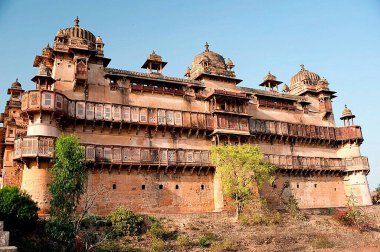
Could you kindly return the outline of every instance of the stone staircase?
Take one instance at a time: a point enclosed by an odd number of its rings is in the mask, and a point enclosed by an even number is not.
[[[10,235],[9,231],[3,231],[4,227],[4,222],[2,221],[0,221],[0,252],[17,252],[17,247],[13,246],[9,246],[9,235]]]

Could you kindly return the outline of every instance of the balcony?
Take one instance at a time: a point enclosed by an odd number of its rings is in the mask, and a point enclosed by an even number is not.
[[[353,126],[334,128],[336,127],[329,127],[310,125],[289,123],[285,122],[266,120],[262,120],[250,118],[249,122],[249,126],[251,134],[261,137],[262,136],[271,136],[280,138],[285,137],[289,139],[294,139],[306,141],[309,140],[319,141],[331,144],[340,143],[348,141],[356,141],[360,144],[363,140],[360,126]]]
[[[97,145],[83,144],[86,162],[98,164],[137,166],[170,166],[193,167],[207,167],[211,166],[209,156],[210,154],[208,150],[185,149],[161,148],[139,147],[130,146],[108,145]],[[13,159],[17,161],[32,159],[39,157],[46,158],[54,158],[54,145],[55,139],[46,137],[25,137],[20,139],[15,140],[14,146],[15,148]]]
[[[242,118],[238,116],[232,116],[219,114],[216,116],[217,122],[216,126],[217,125],[216,129],[223,129],[241,131],[249,131],[248,122],[248,118]]]
[[[155,86],[151,86],[139,84],[133,84],[131,85],[131,89],[132,91],[149,92],[154,93],[167,94],[172,95],[181,96],[185,95],[185,92],[181,89],[176,89],[161,87]]]
[[[44,90],[34,91],[25,92],[22,97],[22,104],[21,108],[23,113],[46,112],[61,116],[63,118],[73,119],[85,121],[95,121],[108,122],[126,125],[134,124],[136,125],[157,126],[203,130],[212,130],[214,127],[212,114],[195,112],[154,108],[131,106],[127,106],[119,104],[115,104],[91,102],[70,100],[63,95],[52,91]]]
[[[137,147],[129,146],[123,146],[111,145],[107,146],[85,145],[86,161],[89,162],[101,164],[122,164],[127,165],[150,166],[187,166],[191,167],[206,166],[211,166],[209,157],[210,153],[206,150],[184,149],[160,148]]]
[[[355,141],[359,142],[360,144],[363,140],[363,138],[361,128],[360,126],[344,126],[346,127],[341,127],[335,128],[336,136],[337,140],[342,142]]]
[[[285,155],[265,154],[264,157],[268,162],[274,166],[280,171],[285,172],[289,172],[293,173],[304,174],[312,172],[321,173],[336,173],[356,171],[369,171],[368,158],[363,156],[359,157],[351,158],[334,158],[312,157],[308,157]]]
[[[14,152],[13,159],[16,160],[27,158],[34,158],[38,157],[47,158],[53,158],[54,146],[54,138],[42,137],[25,137],[20,139],[16,139],[14,142]]]

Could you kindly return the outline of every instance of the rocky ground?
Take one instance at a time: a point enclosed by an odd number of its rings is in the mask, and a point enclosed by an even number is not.
[[[372,229],[367,232],[361,232],[353,228],[342,225],[335,220],[332,215],[324,214],[307,214],[307,220],[299,220],[295,219],[288,214],[282,214],[279,224],[246,226],[238,222],[233,218],[225,216],[196,215],[183,217],[178,216],[166,216],[160,218],[165,230],[173,235],[160,244],[159,244],[148,235],[144,235],[140,237],[131,239],[122,239],[117,242],[125,244],[124,248],[119,246],[119,250],[132,251],[249,251],[360,251],[380,251],[380,206],[373,206],[365,209],[365,211],[371,219]],[[202,239],[206,237],[209,243],[203,244]],[[113,250],[111,248],[104,245],[103,250]]]

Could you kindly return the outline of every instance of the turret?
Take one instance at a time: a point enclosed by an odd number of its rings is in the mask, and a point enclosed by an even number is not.
[[[271,91],[274,92],[272,91],[278,92],[278,84],[279,86],[282,82],[277,80],[276,76],[272,75],[269,70],[268,75],[265,75],[263,81],[259,86],[264,86],[266,91],[268,87],[270,92]],[[273,89],[275,88],[276,90]]]
[[[154,49],[153,51],[147,58],[147,59],[141,68],[146,69],[149,74],[151,73],[162,74],[162,71],[165,66],[168,63],[163,61],[161,56],[155,53]]]
[[[36,83],[36,89],[48,90],[52,90],[52,84],[56,82],[55,81],[51,76],[51,73],[49,68],[42,62],[40,65],[37,73],[31,80]]]
[[[352,112],[347,106],[346,104],[345,107],[342,112],[342,114],[340,118],[343,122],[345,127],[346,126],[353,126],[355,125],[354,122],[355,115]]]

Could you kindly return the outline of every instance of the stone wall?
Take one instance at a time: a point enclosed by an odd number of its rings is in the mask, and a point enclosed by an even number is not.
[[[315,208],[338,207],[346,206],[346,198],[343,177],[337,176],[314,176],[310,177],[296,176],[288,176],[278,175],[273,185],[265,184],[261,191],[262,195],[267,198],[268,205],[273,208],[284,208],[283,200],[287,200],[292,194],[296,199],[300,208]]]
[[[152,170],[150,172],[133,170],[129,173],[126,169],[119,172],[115,170],[109,173],[107,170],[95,170],[90,173],[88,184],[88,193],[94,193],[98,192],[100,193],[96,200],[94,207],[91,209],[91,213],[104,215],[121,206],[126,207],[134,211],[142,213],[192,213],[211,212],[215,210],[214,201],[214,186],[213,179],[214,175],[210,172],[207,176],[204,172],[199,175],[195,173],[191,174],[189,170],[183,173],[180,170],[175,173],[171,172],[166,174]]]

